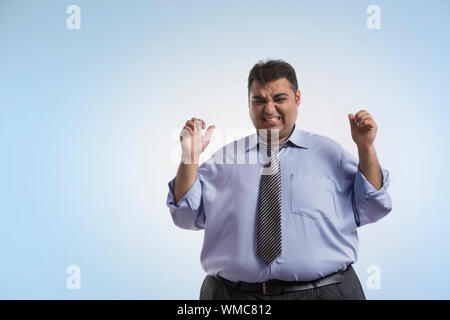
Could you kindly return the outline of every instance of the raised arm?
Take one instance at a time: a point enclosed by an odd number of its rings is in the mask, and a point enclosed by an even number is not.
[[[206,130],[205,135],[202,135],[201,130],[206,128],[205,122],[202,120],[197,118],[193,118],[187,121],[180,134],[180,141],[182,149],[182,156],[175,180],[174,187],[174,197],[176,204],[181,199],[193,184],[195,182],[198,172],[198,165],[200,153],[204,151],[209,144],[213,132],[216,126],[212,125]]]
[[[376,153],[374,143],[377,131],[377,126],[372,116],[365,110],[360,110],[354,115],[349,113],[349,118],[352,137],[358,148],[359,164],[360,169],[366,178],[377,191],[382,187],[382,176]]]

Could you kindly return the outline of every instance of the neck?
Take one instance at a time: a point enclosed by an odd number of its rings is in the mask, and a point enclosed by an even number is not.
[[[290,129],[288,134],[281,137],[280,136],[279,143],[279,144],[283,143],[285,141],[289,138],[293,131],[295,126],[295,123],[294,126],[293,125],[291,129]]]
[[[268,129],[266,130],[262,129],[265,130],[260,133],[262,133],[261,136],[259,131],[258,130],[258,134],[264,142],[268,143],[269,141],[272,142],[272,130]],[[278,134],[280,135],[278,141],[279,144],[283,143],[285,141],[289,138],[292,133],[294,129],[295,124],[289,131],[290,132],[286,135],[281,136],[281,134],[279,131]],[[266,136],[267,134],[267,138]]]

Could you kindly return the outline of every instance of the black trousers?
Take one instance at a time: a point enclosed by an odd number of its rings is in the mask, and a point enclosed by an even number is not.
[[[207,275],[204,280],[200,292],[200,300],[366,300],[365,295],[360,282],[351,264],[342,274],[344,278],[342,282],[305,290],[297,291],[274,295],[265,295],[260,293],[245,291],[239,288],[234,288],[222,280],[211,275]]]

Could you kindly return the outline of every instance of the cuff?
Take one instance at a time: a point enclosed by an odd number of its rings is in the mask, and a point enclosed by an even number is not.
[[[175,203],[174,194],[174,186],[175,178],[171,180],[168,184],[169,188],[169,191],[167,199],[167,206],[171,208],[179,208],[188,204],[191,209],[196,209],[200,206],[201,198],[201,185],[198,174],[196,179],[192,185],[183,196],[177,203]]]
[[[382,174],[382,185],[379,190],[375,189],[371,183],[367,179],[361,171],[358,164],[358,168],[355,179],[355,191],[359,197],[366,198],[375,197],[381,194],[386,192],[390,182],[389,175],[389,171],[385,169],[380,165],[380,169]]]

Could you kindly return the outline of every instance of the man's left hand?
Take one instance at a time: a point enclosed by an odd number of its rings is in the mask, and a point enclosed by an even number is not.
[[[376,135],[377,131],[377,127],[376,123],[371,115],[365,110],[360,110],[354,115],[349,112],[348,117],[350,122],[352,138],[359,148],[367,148],[373,145]]]

